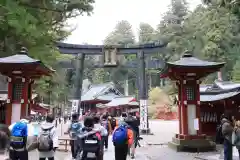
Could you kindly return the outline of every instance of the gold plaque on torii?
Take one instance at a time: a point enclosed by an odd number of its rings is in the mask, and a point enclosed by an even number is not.
[[[109,47],[106,46],[103,50],[104,58],[104,66],[110,66],[112,67],[117,66],[118,62],[117,53],[117,48]]]

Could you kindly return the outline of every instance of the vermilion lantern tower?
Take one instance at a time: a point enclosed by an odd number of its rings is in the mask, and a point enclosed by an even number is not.
[[[173,62],[167,62],[165,71],[164,75],[169,77],[171,80],[175,81],[178,88],[178,104],[179,126],[179,133],[174,136],[173,141],[169,143],[169,146],[173,147],[178,150],[196,149],[201,150],[210,150],[215,148],[215,144],[206,139],[206,136],[202,134],[201,125],[199,122],[200,118],[200,97],[199,86],[201,82],[200,79],[208,75],[217,71],[224,66],[224,63],[212,62],[205,61],[197,59],[198,58],[193,57],[191,53],[186,51],[180,60]]]
[[[22,117],[26,116],[31,114],[30,113],[31,108],[30,106],[32,94],[32,85],[34,82],[34,80],[39,78],[42,76],[49,76],[53,71],[44,65],[41,61],[33,59],[28,56],[27,49],[23,47],[21,51],[17,54],[12,56],[1,58],[0,59],[0,73],[3,75],[8,77],[8,95],[6,113],[6,118],[5,123],[9,125],[17,121]]]

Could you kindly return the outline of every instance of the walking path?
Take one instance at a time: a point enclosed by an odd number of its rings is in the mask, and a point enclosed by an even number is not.
[[[171,141],[171,140],[175,133],[177,133],[178,129],[178,121],[166,121],[156,120],[152,120],[150,121],[150,125],[151,131],[155,134],[153,135],[142,135],[143,139],[140,143],[142,147],[138,148],[137,149],[136,158],[134,159],[139,160],[165,160],[163,159],[172,160],[221,160],[222,156],[221,157],[219,152],[195,153],[177,152],[167,147],[167,142]],[[104,160],[114,160],[114,148],[111,141],[111,137],[109,137],[109,149],[105,152],[104,156]],[[70,152],[57,152],[56,155],[56,160],[71,160],[71,156]],[[68,124],[64,124],[62,125],[58,125],[58,130],[59,136],[67,136],[63,134],[67,129]],[[38,155],[37,151],[34,151],[30,153],[30,160],[38,160]],[[234,160],[235,160],[238,155],[238,154],[236,150],[234,150]]]
[[[195,157],[202,160],[222,160],[224,159],[223,154],[223,150],[222,148],[219,152],[211,153],[206,153],[202,155],[200,154],[197,156]],[[239,155],[237,150],[234,146],[233,151],[233,160],[239,160]]]

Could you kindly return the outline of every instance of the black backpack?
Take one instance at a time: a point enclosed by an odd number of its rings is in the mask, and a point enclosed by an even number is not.
[[[224,140],[224,137],[222,133],[222,127],[223,123],[221,123],[221,124],[217,126],[216,133],[216,135],[215,140],[216,144],[223,144]]]
[[[101,136],[99,132],[97,132],[95,133],[90,135],[82,139],[82,160],[98,160],[101,155],[100,156],[101,148]]]

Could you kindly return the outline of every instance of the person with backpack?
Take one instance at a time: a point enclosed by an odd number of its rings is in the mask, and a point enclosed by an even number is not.
[[[93,117],[87,116],[89,117],[85,117],[84,123],[84,127],[82,130],[83,133],[82,134],[78,136],[78,140],[81,145],[82,154],[81,159],[82,160],[103,160],[102,144],[101,140],[102,142],[101,132],[99,128],[98,129],[94,127],[94,121],[95,121]]]
[[[126,122],[121,122],[115,129],[113,132],[112,136],[113,146],[114,144],[115,156],[115,160],[126,160],[127,158],[128,150],[131,146],[133,143],[133,132],[129,126]]]
[[[83,126],[81,122],[79,122],[79,117],[78,113],[74,113],[73,115],[72,113],[72,121],[68,128],[68,129],[67,133],[68,132],[71,139],[70,143],[72,156],[73,159],[76,159],[78,151],[80,151],[80,145],[77,144],[77,137],[80,133],[81,134]]]
[[[9,126],[9,128],[11,135],[10,141],[9,156],[11,160],[28,160],[28,152],[27,148],[28,142],[28,137],[33,137],[34,135],[34,129],[32,125],[30,123],[30,117],[25,117],[19,121]]]
[[[226,114],[222,115],[221,124],[219,128],[220,130],[221,128],[223,138],[224,154],[224,160],[232,160],[233,156],[233,150],[232,141],[233,125],[233,120],[229,113],[224,113]]]
[[[46,121],[41,124],[41,128],[38,137],[38,146],[39,156],[39,160],[46,160],[46,159],[50,160],[54,160],[54,158],[55,152],[58,147],[58,136],[56,130],[56,128],[54,124],[54,119],[53,115],[47,115],[46,120]]]
[[[129,150],[130,148],[129,153],[131,157],[131,159],[134,159],[135,157],[135,153],[138,142],[139,136],[139,126],[138,119],[135,117],[131,115],[129,115],[125,120],[125,121],[129,126],[133,132],[133,143],[131,147],[130,146]]]
[[[107,130],[107,134],[103,136],[103,146],[104,144],[106,151],[108,148],[108,141],[109,135],[112,131],[111,125],[108,119],[108,117],[106,114],[102,116],[101,125]]]

